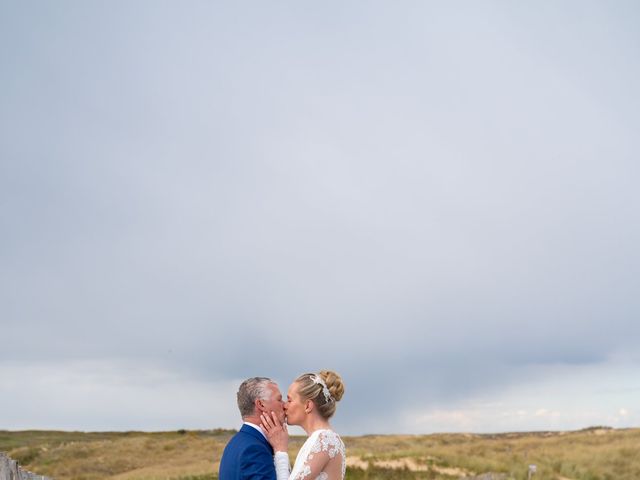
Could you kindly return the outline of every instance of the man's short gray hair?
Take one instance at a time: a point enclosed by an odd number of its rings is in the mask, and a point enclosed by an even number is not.
[[[269,400],[272,392],[267,388],[269,384],[275,384],[275,382],[269,378],[265,377],[254,377],[246,380],[241,384],[237,393],[237,402],[242,418],[255,414],[255,400],[259,399],[264,400]]]

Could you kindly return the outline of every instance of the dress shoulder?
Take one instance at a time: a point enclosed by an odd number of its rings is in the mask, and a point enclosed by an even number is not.
[[[338,434],[332,430],[326,429],[313,431],[305,442],[299,452],[289,480],[333,480],[344,479],[346,470],[346,463],[345,446]],[[341,473],[340,477],[330,477],[325,469],[331,461],[334,465],[337,461],[341,467]]]
[[[334,458],[339,452],[344,458],[344,453],[345,447],[339,435],[333,430],[326,429],[316,431],[317,437],[314,442],[311,450],[312,453],[327,452],[330,458]]]

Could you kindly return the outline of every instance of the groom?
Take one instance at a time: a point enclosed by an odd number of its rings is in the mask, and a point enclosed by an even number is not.
[[[281,393],[276,383],[267,377],[254,377],[246,380],[241,384],[237,396],[237,402],[244,423],[238,433],[233,436],[225,448],[220,462],[219,473],[219,480],[276,480],[276,476],[273,458],[273,450],[260,427],[260,416],[263,412],[269,415],[274,411],[280,422],[284,423],[284,404]]]

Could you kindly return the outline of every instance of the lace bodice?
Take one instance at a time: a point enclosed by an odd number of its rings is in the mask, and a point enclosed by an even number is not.
[[[297,457],[292,472],[288,475],[288,457],[285,453],[278,457],[283,452],[278,452],[275,459],[277,476],[277,480],[343,480],[346,472],[346,459],[345,446],[338,434],[331,430],[315,430],[304,443]],[[282,466],[286,461],[286,471]]]

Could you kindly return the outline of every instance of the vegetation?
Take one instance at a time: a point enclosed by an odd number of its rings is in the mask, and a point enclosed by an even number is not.
[[[640,479],[640,429],[615,430],[599,427],[576,432],[546,432],[485,435],[457,434],[360,436],[343,438],[347,447],[348,464],[347,480],[450,480],[492,473],[490,479],[527,480],[528,465],[537,464],[534,480],[634,480]],[[6,452],[28,470],[60,480],[217,480],[217,466],[224,447],[235,431],[227,430],[197,431],[180,430],[175,432],[105,432],[93,433],[44,431],[0,432],[0,451]],[[292,460],[305,438],[293,437],[290,453]]]

